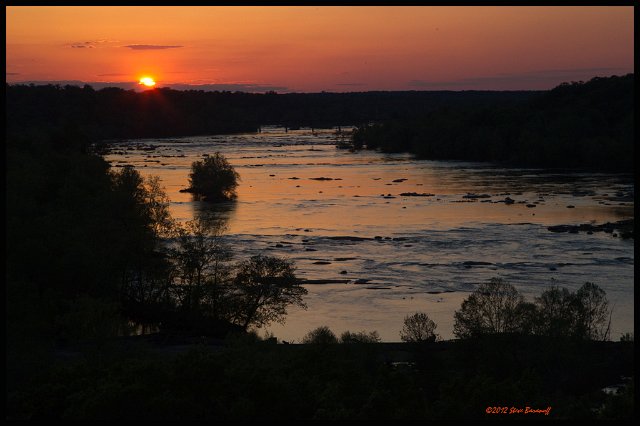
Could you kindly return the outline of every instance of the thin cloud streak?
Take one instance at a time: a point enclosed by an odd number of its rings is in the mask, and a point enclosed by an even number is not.
[[[154,45],[140,44],[136,44],[134,45],[130,45],[122,46],[133,50],[161,50],[168,49],[181,48],[185,46],[177,45]]]
[[[104,40],[100,40],[88,41],[71,43],[66,46],[68,46],[75,49],[82,48],[96,48],[98,44],[111,43],[114,41]]]

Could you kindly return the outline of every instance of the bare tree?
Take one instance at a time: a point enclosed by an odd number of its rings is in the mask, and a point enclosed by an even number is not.
[[[481,284],[462,304],[461,309],[454,313],[454,334],[459,338],[466,338],[483,334],[518,332],[520,327],[517,314],[517,308],[524,300],[514,286],[498,278],[493,278],[487,283]]]
[[[587,281],[577,292],[571,292],[564,288],[553,287],[546,290],[536,299],[537,313],[537,333],[544,335],[570,337],[593,340],[608,340],[610,336],[610,324],[612,312],[604,290],[595,284]]]
[[[257,255],[237,265],[237,272],[234,282],[234,297],[236,304],[235,322],[246,329],[251,325],[258,327],[274,322],[283,323],[286,317],[286,308],[290,305],[295,305],[306,309],[306,305],[302,300],[302,296],[307,295],[307,290],[300,285],[294,273],[294,265],[289,261],[282,258]]]
[[[170,258],[174,261],[177,284],[176,289],[184,307],[194,311],[202,311],[215,319],[219,319],[227,315],[228,302],[224,299],[230,291],[231,269],[229,262],[233,258],[230,250],[223,240],[224,226],[222,222],[204,218],[199,218],[174,227],[175,244],[169,249]]]

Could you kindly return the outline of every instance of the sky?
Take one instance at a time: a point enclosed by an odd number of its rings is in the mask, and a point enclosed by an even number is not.
[[[347,7],[299,6],[289,7],[223,6],[7,6],[6,11],[6,82],[59,82],[77,84],[89,83],[96,88],[111,86],[142,89],[138,82],[142,76],[153,77],[159,87],[183,89],[295,92],[355,92],[375,90],[547,90],[563,82],[587,80],[596,76],[622,75],[634,71],[634,29],[633,6],[550,6],[546,7],[410,6]]]

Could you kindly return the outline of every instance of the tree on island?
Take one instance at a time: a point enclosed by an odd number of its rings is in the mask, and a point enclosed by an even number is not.
[[[222,154],[216,152],[212,155],[207,157],[202,161],[197,161],[192,163],[192,170],[189,176],[190,187],[184,192],[191,192],[197,197],[202,197],[204,200],[213,202],[222,201],[227,201],[236,198],[236,191],[240,177],[233,167]]]

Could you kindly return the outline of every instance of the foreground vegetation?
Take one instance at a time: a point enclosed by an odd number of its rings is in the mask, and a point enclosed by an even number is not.
[[[600,342],[546,338],[538,336],[488,335],[472,339],[419,344],[354,343],[293,345],[274,344],[249,335],[241,339],[229,339],[221,346],[194,345],[187,351],[173,356],[143,344],[126,346],[104,344],[71,358],[54,360],[35,375],[28,385],[9,389],[7,419],[184,420],[354,420],[507,419],[511,420],[570,419],[632,419],[634,404],[633,382],[623,378],[633,376],[633,342]],[[499,415],[486,413],[488,407],[524,407],[551,409],[549,415]],[[606,395],[600,389],[618,383],[627,384],[619,395]]]
[[[81,134],[61,130],[28,137],[9,134],[7,142],[7,253],[6,264],[8,388],[20,387],[48,366],[53,350],[86,342],[95,343],[131,333],[136,328],[142,331],[157,330],[168,336],[224,336],[230,333],[243,334],[247,329],[285,320],[288,305],[305,307],[302,297],[307,293],[295,277],[295,266],[286,259],[261,255],[237,260],[222,240],[223,227],[215,220],[204,216],[183,224],[174,222],[167,211],[168,201],[156,178],[144,180],[131,166],[113,172],[104,160],[90,152],[88,139]]]

